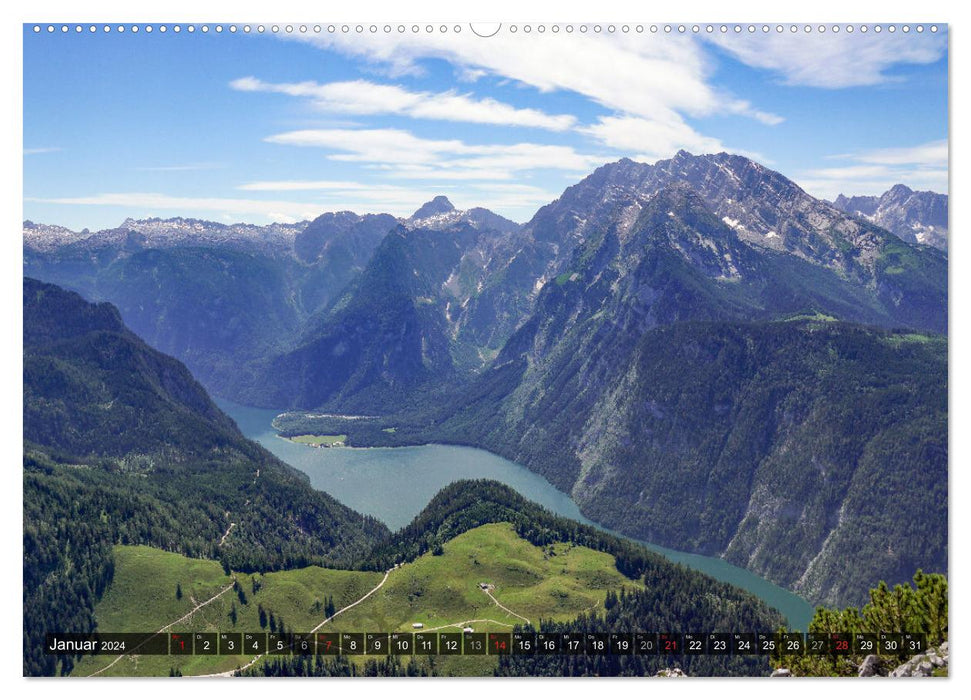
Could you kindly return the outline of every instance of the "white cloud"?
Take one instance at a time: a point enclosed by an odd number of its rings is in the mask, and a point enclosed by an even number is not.
[[[581,130],[611,148],[629,153],[633,159],[651,162],[670,155],[682,148],[694,153],[711,153],[726,150],[720,141],[697,133],[681,120],[658,121],[629,116],[611,116],[602,118],[595,124]]]
[[[22,151],[24,155],[31,155],[47,153],[58,152],[62,150],[60,147],[38,147],[36,148],[26,148]]]
[[[797,180],[802,187],[816,196],[832,199],[839,194],[852,195],[880,195],[895,184],[904,184],[913,189],[933,191],[943,193],[948,193],[948,146],[946,141],[934,141],[910,147],[876,149],[853,154],[832,155],[827,159],[848,161],[848,165],[808,170]]]
[[[551,169],[584,174],[610,158],[578,153],[570,146],[527,143],[475,145],[456,139],[440,140],[419,138],[407,131],[396,129],[313,129],[288,132],[267,137],[269,142],[295,146],[324,148],[331,151],[326,158],[336,161],[364,163],[381,167],[393,175],[416,179],[427,179],[435,177],[462,179],[508,179],[515,172]]]
[[[909,147],[901,147],[878,149],[863,152],[853,155],[845,156],[862,162],[886,165],[916,165],[934,168],[947,167],[948,159],[948,143],[945,139]]]
[[[646,35],[541,34],[519,35],[504,29],[492,38],[483,39],[449,33],[428,35],[303,35],[293,38],[362,58],[394,75],[422,73],[419,59],[436,58],[447,60],[461,73],[478,77],[489,75],[510,79],[545,92],[563,90],[575,92],[616,113],[658,123],[658,129],[678,130],[687,136],[679,147],[705,139],[684,122],[683,115],[697,117],[725,114],[745,115],[767,124],[778,124],[782,117],[753,108],[750,104],[709,86],[708,79],[711,68],[699,43],[689,37]]]
[[[746,100],[727,100],[728,110],[732,113],[750,117],[764,124],[771,126],[775,126],[785,121],[784,118],[776,114],[756,109]]]
[[[455,33],[411,35],[374,36],[314,35],[304,40],[388,66],[393,73],[417,73],[419,59],[433,57],[445,59],[460,69],[475,69],[515,80],[545,91],[564,89],[583,94],[612,109],[647,116],[657,114],[659,110],[679,109],[695,114],[710,114],[718,109],[716,94],[703,81],[704,65],[703,55],[692,41],[636,38],[553,34],[521,36],[504,31],[489,39],[475,39]]]
[[[539,110],[517,108],[490,98],[476,98],[451,91],[445,92],[413,92],[394,85],[387,85],[361,80],[321,84],[312,81],[297,83],[267,83],[252,76],[231,81],[230,86],[237,90],[281,93],[292,96],[309,98],[318,110],[327,112],[360,115],[394,114],[423,119],[541,128],[556,131],[566,131],[576,123],[576,118],[571,115],[551,115]]]
[[[450,181],[499,181],[512,179],[513,173],[508,170],[489,169],[481,166],[469,169],[457,169],[444,162],[433,166],[410,164],[400,164],[394,167],[382,164],[374,164],[364,165],[366,169],[384,171],[397,179],[412,180],[441,180],[446,178]]]
[[[826,88],[844,88],[878,84],[892,80],[888,70],[899,64],[925,64],[937,61],[946,51],[946,33],[893,33],[825,33],[800,31],[796,33],[714,34],[706,36],[709,40],[748,66],[775,71],[786,84]]]
[[[454,188],[449,183],[440,183],[424,188],[412,188],[389,184],[331,180],[282,180],[278,181],[257,181],[239,185],[237,189],[245,191],[280,192],[314,192],[319,206],[329,207],[328,210],[350,208],[343,203],[351,201],[358,203],[367,202],[365,210],[375,212],[374,205],[386,206],[390,208],[379,210],[394,213],[398,211],[410,211],[442,191]]]
[[[341,191],[370,189],[375,186],[349,181],[319,181],[289,180],[287,181],[259,181],[240,185],[236,189],[248,191],[313,191],[317,190],[332,191]]]

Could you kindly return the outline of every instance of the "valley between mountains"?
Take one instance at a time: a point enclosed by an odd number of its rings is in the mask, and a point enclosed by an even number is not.
[[[81,232],[24,222],[24,268],[25,280],[25,512],[30,493],[69,512],[72,491],[85,492],[85,507],[109,513],[124,500],[148,522],[167,522],[156,534],[108,516],[83,537],[101,541],[85,598],[98,599],[110,577],[111,546],[150,545],[186,556],[224,561],[228,572],[270,572],[308,565],[377,571],[403,559],[417,565],[436,542],[450,555],[482,527],[509,521],[490,515],[455,528],[396,533],[311,489],[302,476],[244,438],[207,394],[250,406],[288,410],[276,426],[285,435],[340,435],[352,446],[448,443],[481,447],[524,465],[572,496],[587,517],[618,532],[672,548],[724,558],[823,605],[861,605],[876,582],[906,583],[917,571],[947,573],[947,444],[948,277],[946,196],[893,189],[882,198],[842,197],[834,203],[813,198],[785,176],[739,155],[693,155],[683,152],[651,165],[624,160],[602,166],[520,225],[484,209],[457,211],[445,197],[434,198],[405,220],[382,214],[327,213],[310,222],[259,227],[180,219],[127,221],[115,230]],[[184,492],[197,527],[174,517]],[[133,495],[124,483],[140,473],[147,490]],[[593,601],[579,600],[558,619],[572,619]],[[548,543],[573,541],[551,523]],[[645,568],[639,565],[626,589],[639,591]],[[597,541],[590,557],[620,549]],[[387,542],[398,558],[381,558],[379,542]],[[38,521],[36,538],[58,538]],[[514,493],[493,499],[505,509]],[[122,548],[122,562],[138,552]]]

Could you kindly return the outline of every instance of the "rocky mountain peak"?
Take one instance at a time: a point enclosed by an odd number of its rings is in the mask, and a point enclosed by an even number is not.
[[[412,215],[411,219],[421,219],[439,215],[446,214],[456,211],[456,209],[447,197],[443,195],[439,195],[424,204]]]
[[[888,196],[895,198],[904,198],[914,194],[913,190],[903,184],[897,184],[890,188],[890,189],[884,196]]]

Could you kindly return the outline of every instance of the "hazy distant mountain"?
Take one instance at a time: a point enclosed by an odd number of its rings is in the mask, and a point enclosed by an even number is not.
[[[271,252],[289,249],[293,243],[295,236],[307,226],[307,221],[287,225],[278,223],[261,226],[240,223],[228,225],[210,221],[178,217],[169,219],[150,218],[142,220],[127,219],[117,228],[91,232],[86,229],[76,232],[63,227],[46,225],[25,221],[23,227],[24,246],[29,249],[47,251],[68,247],[87,250],[116,246],[126,246],[136,248],[162,248],[197,245],[234,247],[239,249]]]
[[[424,350],[413,355],[404,366],[425,367],[435,348],[448,348],[432,366],[461,372],[478,371],[493,360],[513,333],[531,316],[542,288],[568,272],[576,249],[592,252],[606,239],[625,245],[644,209],[663,188],[688,187],[721,227],[733,230],[736,240],[724,273],[741,278],[747,294],[761,284],[769,315],[784,309],[821,309],[839,318],[891,326],[911,326],[941,331],[946,328],[946,258],[925,247],[910,247],[882,229],[808,195],[790,180],[748,159],[726,154],[693,156],[681,150],[674,158],[649,165],[626,160],[606,165],[566,191],[522,226],[481,208],[458,211],[444,195],[430,200],[407,219],[342,212],[324,214],[308,224],[251,227],[183,219],[128,221],[116,230],[73,235],[65,230],[25,223],[25,272],[118,304],[127,323],[155,346],[182,359],[213,391],[263,404],[281,392],[259,393],[274,380],[258,366],[269,357],[296,352],[331,333],[349,299],[364,292],[358,276],[380,277],[379,243],[394,229],[425,288],[421,295]],[[408,249],[411,239],[420,248],[435,239],[408,231],[452,233],[448,267]],[[348,397],[345,391],[315,391],[313,397]],[[765,302],[749,299],[745,318]],[[305,393],[285,391],[290,403]],[[369,380],[355,383],[364,391]]]
[[[412,220],[430,219],[451,214],[455,212],[455,208],[447,197],[439,195],[435,197],[421,206],[411,217]]]
[[[423,205],[410,217],[402,222],[406,227],[439,230],[465,223],[474,228],[484,230],[490,230],[502,233],[514,232],[521,228],[521,225],[486,209],[477,207],[467,210],[457,210],[445,196],[437,196]]]
[[[445,197],[436,197],[407,219],[324,214],[295,236],[292,247],[269,253],[210,246],[144,250],[135,230],[111,247],[77,251],[72,245],[25,251],[25,267],[119,301],[124,319],[138,319],[152,343],[168,344],[220,394],[254,405],[345,410],[360,414],[385,414],[408,407],[394,419],[402,436],[479,445],[517,460],[572,494],[588,516],[617,529],[681,549],[718,554],[821,601],[858,602],[875,580],[906,581],[916,568],[946,570],[947,300],[947,256],[938,249],[905,241],[879,224],[812,197],[787,178],[745,157],[723,154],[696,156],[683,152],[649,166],[626,159],[598,168],[520,226],[484,210],[457,211]]]
[[[940,194],[929,191],[915,191],[899,183],[880,196],[859,196],[847,197],[841,194],[833,201],[836,207],[846,212],[866,219],[894,233],[905,241],[929,245],[942,250],[947,250],[948,222],[948,195]]]
[[[361,274],[349,285],[331,307],[307,326],[299,343],[270,361],[246,398],[276,406],[317,406],[329,401],[345,405],[382,405],[386,410],[427,383],[441,383],[459,371],[479,368],[490,360],[488,340],[484,348],[476,343],[478,331],[490,338],[495,329],[492,321],[503,312],[495,308],[483,321],[485,301],[476,307],[478,315],[467,314],[470,299],[479,294],[490,276],[493,260],[505,258],[501,251],[517,249],[521,226],[482,208],[458,212],[445,197],[436,197],[386,236]],[[507,336],[495,338],[493,355]]]
[[[27,274],[76,290],[89,299],[116,303],[126,323],[156,348],[180,358],[212,390],[222,395],[232,395],[235,384],[246,381],[248,364],[283,347],[301,332],[302,324],[327,305],[361,271],[384,236],[396,225],[396,218],[386,215],[364,216],[345,212],[323,215],[309,223],[260,226],[223,224],[182,218],[168,219],[126,220],[119,229],[75,233],[62,228],[24,223],[24,269]]]

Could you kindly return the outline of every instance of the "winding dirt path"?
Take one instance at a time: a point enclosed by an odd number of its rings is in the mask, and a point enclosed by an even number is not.
[[[156,632],[154,636],[165,632],[175,625],[185,621],[191,617],[199,610],[233,589],[236,582],[235,576],[233,582],[221,590],[206,601],[199,603],[186,614],[164,626]],[[111,668],[119,661],[127,656],[132,656],[137,654],[137,648],[131,652],[119,655],[110,663],[104,667],[88,675],[88,677],[96,676]]]
[[[232,530],[237,523],[231,521],[226,531],[222,536],[217,546],[222,546]]]
[[[525,621],[527,624],[531,624],[531,621],[527,618],[519,614],[514,612],[502,604],[495,598],[490,589],[482,589],[485,594],[501,609],[513,616]]]
[[[315,633],[324,625],[331,621],[339,615],[356,606],[363,602],[384,586],[394,568],[394,567],[386,571],[382,580],[371,590],[359,599],[339,610],[312,629],[311,634]],[[249,668],[258,662],[267,652],[258,655],[244,665],[232,670],[223,672],[194,676],[190,676],[196,678],[219,677],[230,677]]]
[[[361,598],[336,612],[331,616],[327,618],[310,631],[311,633],[315,633],[324,625],[332,620],[339,615],[356,606],[361,603],[382,588],[387,581],[394,568],[393,566],[392,568],[386,571],[383,579],[370,591]]]
[[[433,632],[448,628],[457,627],[462,628],[472,623],[487,622],[510,628],[514,627],[515,625],[490,619],[473,619],[460,622],[452,623],[433,628],[429,628],[419,631],[428,632]]]

